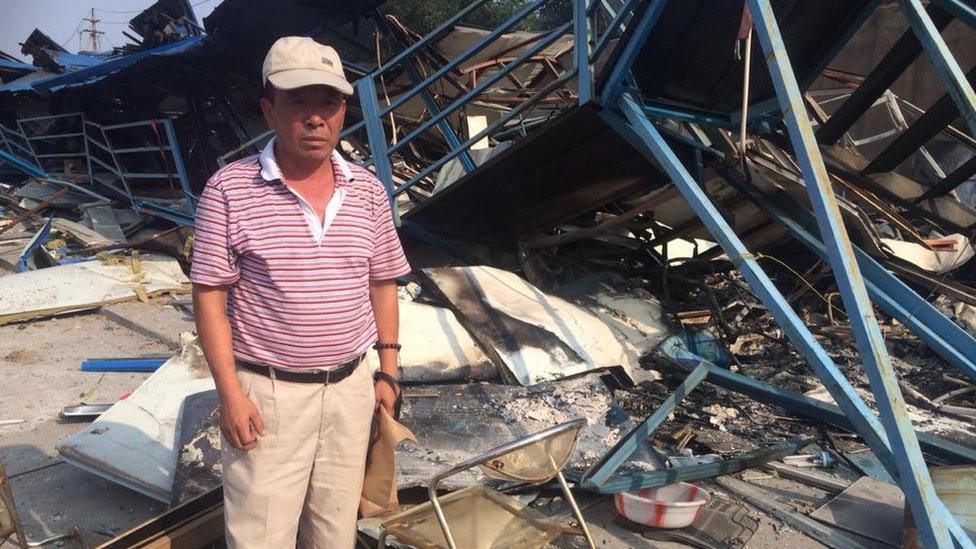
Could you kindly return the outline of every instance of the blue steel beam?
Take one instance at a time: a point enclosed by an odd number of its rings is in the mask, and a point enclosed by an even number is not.
[[[442,135],[451,149],[457,148],[460,144],[460,140],[448,121],[442,118],[437,124]],[[440,106],[426,88],[422,88],[420,92],[421,98],[432,115],[437,115],[442,112]],[[405,59],[404,66],[407,75],[413,85],[418,85],[421,79],[411,59]],[[476,168],[474,161],[466,150],[459,156],[462,165],[469,174]],[[396,37],[385,17],[377,10],[374,18],[378,24],[385,28],[390,35]]]
[[[373,76],[378,76],[412,56],[416,51],[425,46],[441,35],[472,12],[488,2],[490,0],[476,0],[447,20],[443,22],[420,40],[404,50],[373,71]]]
[[[882,423],[891,445],[900,482],[919,530],[920,539],[928,547],[952,547],[947,517],[938,511],[939,501],[934,489],[901,393],[898,382],[849,240],[830,181],[807,115],[800,90],[769,0],[749,0],[755,28],[762,46],[788,131],[822,235],[836,283],[843,299],[866,374],[870,382]]]
[[[698,386],[706,377],[709,367],[705,364],[699,364],[656,409],[653,413],[620,440],[591,471],[586,474],[583,483],[583,487],[599,489],[620,466],[624,464],[635,451],[645,444],[647,439],[667,418],[676,408],[680,402]]]
[[[407,145],[417,137],[427,131],[435,124],[439,124],[450,114],[464,106],[471,100],[488,88],[506,77],[516,68],[558,40],[571,27],[569,22],[549,32],[545,39],[539,41],[530,48],[498,70],[490,77],[482,81],[476,86],[457,98],[449,105],[419,126],[409,134],[400,139],[397,143],[389,147],[388,153],[393,153]],[[452,146],[452,150],[458,149],[461,145],[459,141],[456,145]]]
[[[508,19],[462,53],[455,57],[449,62],[434,72],[410,90],[397,96],[391,103],[380,111],[380,115],[386,115],[409,100],[421,90],[432,84],[445,75],[451,70],[463,63],[481,51],[500,36],[525,19],[544,5],[554,0],[534,0],[519,10]],[[374,77],[378,75],[378,71],[373,73]]]
[[[395,203],[392,168],[387,150],[387,140],[382,120],[380,116],[374,79],[372,75],[368,75],[356,81],[356,90],[359,95],[363,120],[366,124],[367,136],[371,154],[377,177],[381,180],[386,188],[395,224],[399,227],[399,213]]]
[[[677,157],[664,138],[645,116],[641,108],[628,93],[619,100],[618,106],[626,120],[607,109],[600,115],[644,156],[661,167],[744,277],[760,300],[812,368],[850,422],[855,431],[863,437],[894,478],[898,478],[898,473],[886,435],[881,424],[830,358],[826,352],[769,278],[758,263]],[[940,513],[950,518],[954,533],[963,547],[973,547],[941,502],[937,501]]]
[[[47,177],[47,174],[43,168],[13,153],[0,149],[0,162],[7,162],[15,168],[33,177]]]
[[[635,5],[640,1],[638,0],[629,0],[619,11],[615,13],[607,8],[612,18],[611,20],[590,53],[590,58],[592,63],[596,62],[602,52],[616,33],[616,31],[625,32],[627,25],[623,22],[626,17],[631,14]],[[595,18],[594,23],[590,29],[595,31]],[[599,1],[592,5],[599,5]]]
[[[846,429],[854,429],[853,424],[838,406],[831,404],[763,382],[742,374],[732,372],[710,364],[706,382],[751,397],[756,401],[781,408],[791,413],[801,415]],[[976,463],[976,450],[955,443],[923,432],[916,432],[920,442],[928,453],[954,465],[967,465]],[[890,453],[886,449],[877,456],[883,462],[890,459]]]
[[[932,0],[932,2],[953,16],[971,27],[976,28],[976,8],[969,4],[961,0]]]
[[[942,37],[936,25],[925,10],[920,0],[899,0],[899,6],[922,45],[930,61],[956,105],[972,136],[976,136],[976,93],[969,81]]]
[[[976,339],[957,324],[947,317],[861,249],[855,246],[853,250],[871,299],[886,312],[903,323],[945,359],[957,367],[967,376],[976,381]],[[826,249],[820,240],[800,222],[794,220],[774,199],[762,200],[762,207],[792,236],[825,261],[829,258]]]
[[[186,203],[186,212],[190,217],[194,216],[197,199],[192,190],[185,167],[175,131],[171,119],[165,119],[162,121],[169,144],[169,149],[174,160],[174,166],[179,179]]]
[[[573,0],[574,10],[573,24],[574,40],[574,61],[577,72],[578,90],[578,101],[581,106],[592,99],[594,86],[591,59],[592,31],[588,16],[588,0]]]
[[[631,78],[631,69],[641,50],[645,47],[648,36],[660,17],[666,5],[668,0],[651,0],[634,28],[633,34],[626,41],[620,54],[615,61],[609,74],[603,85],[604,90],[600,91],[603,104],[608,105],[613,105],[623,92],[627,81]]]
[[[400,194],[436,170],[481,139],[490,135],[526,110],[534,104],[547,96],[554,90],[561,86],[575,76],[577,70],[573,69],[565,71],[562,75],[545,86],[528,99],[514,108],[508,111],[497,120],[476,135],[472,136],[457,149],[443,156],[426,167],[408,181],[393,191],[394,195]]]

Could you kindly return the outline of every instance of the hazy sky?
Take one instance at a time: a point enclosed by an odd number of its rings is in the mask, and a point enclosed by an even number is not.
[[[147,7],[153,4],[154,0],[0,0],[0,50],[17,58],[30,62],[21,54],[19,43],[26,39],[34,28],[38,28],[70,52],[76,52],[89,47],[88,34],[82,34],[83,40],[79,42],[80,31],[90,25],[81,19],[89,17],[91,8],[95,7],[95,18],[100,20],[98,28],[107,34],[102,35],[101,50],[106,51],[130,42],[121,32],[128,31],[128,20]],[[198,19],[205,17],[219,4],[221,0],[191,0]]]

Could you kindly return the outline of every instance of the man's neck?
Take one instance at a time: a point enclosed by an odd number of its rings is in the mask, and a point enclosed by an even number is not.
[[[290,181],[332,181],[332,152],[322,161],[309,161],[303,158],[290,155],[283,151],[276,139],[274,146],[274,156],[283,177]]]

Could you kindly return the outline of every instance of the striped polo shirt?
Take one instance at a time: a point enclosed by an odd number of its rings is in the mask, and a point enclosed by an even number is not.
[[[215,173],[207,183],[197,205],[190,278],[193,283],[209,286],[228,286],[227,310],[232,329],[234,357],[286,369],[326,369],[340,365],[364,352],[376,339],[376,329],[369,297],[369,280],[391,280],[411,272],[394,226],[384,186],[371,172],[345,161],[337,152],[331,158],[336,190],[326,212],[327,225],[319,231],[309,223],[307,204],[283,183],[270,144],[265,153],[233,162]]]

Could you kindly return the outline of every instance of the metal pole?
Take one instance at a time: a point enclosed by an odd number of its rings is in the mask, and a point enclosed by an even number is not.
[[[929,547],[952,547],[945,518],[938,510],[938,501],[899,387],[897,379],[853,252],[825,166],[811,128],[797,82],[769,0],[749,0],[755,27],[762,45],[790,137],[822,235],[835,279],[843,299],[880,416],[891,446],[902,489],[911,508],[922,540]]]
[[[655,161],[668,176],[749,284],[757,296],[815,372],[858,434],[862,436],[895,479],[899,474],[894,462],[890,445],[881,424],[813,335],[772,282],[735,232],[680,161],[662,136],[646,117],[641,108],[629,94],[624,94],[617,105],[627,120],[621,120],[617,115],[604,111],[603,117],[648,159]],[[973,547],[962,529],[945,508],[941,501],[936,500],[939,512],[948,520],[954,535],[963,547]]]
[[[742,114],[740,122],[740,148],[742,153],[745,154],[746,148],[747,129],[748,121],[749,92],[751,71],[751,60],[753,31],[751,28],[746,38],[743,81],[743,93],[741,110]]]
[[[899,6],[922,45],[929,59],[956,105],[972,135],[976,137],[976,92],[946,44],[934,22],[925,10],[920,0],[899,0]]]
[[[400,219],[396,204],[396,196],[394,192],[392,168],[387,151],[387,141],[382,120],[380,116],[375,84],[371,75],[367,75],[357,81],[356,86],[360,101],[363,118],[366,126],[369,145],[377,177],[381,180],[387,192],[395,225],[400,226]]]

